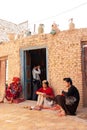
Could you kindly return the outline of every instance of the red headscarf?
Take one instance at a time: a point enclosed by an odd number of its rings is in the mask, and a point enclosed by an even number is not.
[[[12,81],[16,83],[19,82],[20,82],[20,78],[18,77],[13,77],[13,80]]]

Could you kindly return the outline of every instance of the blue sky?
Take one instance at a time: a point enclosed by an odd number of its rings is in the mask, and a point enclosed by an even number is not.
[[[76,28],[82,28],[87,27],[87,14],[86,16],[87,10],[87,0],[0,0],[0,19],[3,19],[17,24],[23,22],[27,20],[29,21],[29,27],[31,31],[33,31],[33,27],[35,23],[36,25],[36,30],[40,23],[43,23],[45,26],[45,31],[48,32],[50,31],[52,23],[55,21],[59,26],[59,27],[61,30],[65,30],[68,29],[69,19],[72,18],[74,19],[74,22],[76,26]],[[73,7],[79,7],[77,8],[73,9],[75,8]],[[85,3],[83,6],[82,3]],[[71,8],[72,10],[72,11],[70,10]],[[79,6],[80,5],[82,6]],[[67,11],[68,10],[70,11]],[[65,12],[66,11],[68,12]]]

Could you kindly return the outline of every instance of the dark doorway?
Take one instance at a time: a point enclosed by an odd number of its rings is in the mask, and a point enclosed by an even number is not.
[[[32,70],[34,65],[40,65],[41,69],[41,73],[40,77],[41,81],[45,79],[47,79],[46,70],[46,48],[41,49],[33,50],[29,51],[31,55],[31,70]]]
[[[28,99],[32,100],[32,86],[33,88],[32,83],[32,70],[34,65],[40,65],[41,69],[41,73],[40,77],[41,81],[45,79],[47,79],[47,69],[46,54],[46,48],[42,48],[38,49],[35,49],[22,51],[24,52],[23,55],[23,59],[22,57],[23,63],[22,63],[23,65],[21,66],[25,67],[22,69],[24,70],[23,75],[22,77],[24,78],[23,82],[25,83],[23,83],[24,87],[23,92],[24,90],[23,94],[24,92],[24,96],[27,100]]]

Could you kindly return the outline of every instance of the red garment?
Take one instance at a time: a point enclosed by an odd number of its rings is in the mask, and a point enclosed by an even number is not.
[[[20,83],[18,83],[12,82],[7,88],[5,94],[6,92],[6,99],[10,101],[12,97],[14,99],[15,99],[19,97],[22,90],[22,87]]]
[[[47,87],[45,90],[42,86],[40,89],[36,91],[36,93],[39,92],[45,93],[47,95],[54,97],[54,93],[52,88],[51,87]]]
[[[20,82],[20,78],[18,77],[13,77],[13,82],[18,83],[16,82]]]

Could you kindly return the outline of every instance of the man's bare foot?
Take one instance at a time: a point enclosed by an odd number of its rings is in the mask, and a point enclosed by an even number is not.
[[[59,117],[64,116],[66,115],[64,110],[60,110],[58,114],[58,116],[61,116]]]

